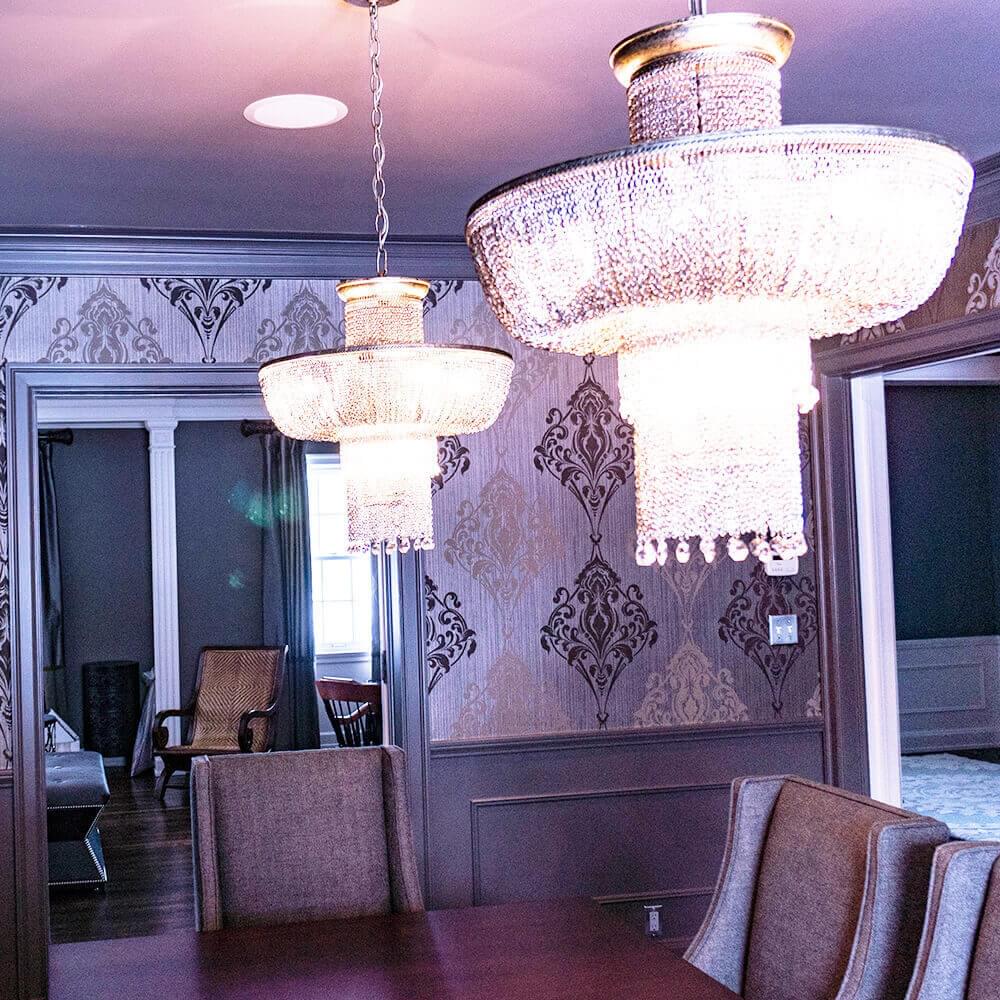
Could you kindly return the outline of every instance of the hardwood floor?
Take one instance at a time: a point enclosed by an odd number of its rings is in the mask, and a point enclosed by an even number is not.
[[[194,928],[191,838],[187,790],[176,788],[168,789],[165,806],[154,797],[152,774],[131,780],[123,767],[107,769],[111,799],[99,822],[109,879],[106,891],[59,889],[50,891],[50,933],[52,942],[59,943],[151,935]]]

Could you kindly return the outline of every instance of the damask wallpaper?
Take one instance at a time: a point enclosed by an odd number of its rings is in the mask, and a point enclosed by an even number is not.
[[[425,559],[428,700],[432,738],[458,740],[586,731],[800,719],[819,715],[814,579],[809,556],[795,578],[769,578],[753,563],[692,561],[645,569],[634,562],[633,454],[629,429],[617,412],[615,360],[554,355],[513,344],[498,325],[474,282],[438,282],[427,300],[428,340],[488,344],[512,350],[517,366],[509,399],[495,427],[480,435],[441,440],[442,475],[433,483],[436,547]],[[343,316],[333,283],[245,279],[103,278],[0,276],[0,348],[3,358],[66,364],[258,363],[272,356],[342,344]],[[11,765],[6,496],[0,498],[0,767]],[[772,648],[766,642],[768,613],[800,614],[800,645]]]

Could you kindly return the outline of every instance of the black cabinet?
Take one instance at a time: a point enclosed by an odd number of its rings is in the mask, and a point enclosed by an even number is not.
[[[130,759],[138,725],[140,708],[140,674],[139,663],[135,661],[114,660],[83,663],[83,749],[99,752],[105,757]]]

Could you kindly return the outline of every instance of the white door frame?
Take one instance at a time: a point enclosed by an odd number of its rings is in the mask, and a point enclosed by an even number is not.
[[[892,805],[901,805],[901,761],[895,618],[884,379],[881,374],[855,378],[851,382],[851,392],[860,591],[871,797]]]

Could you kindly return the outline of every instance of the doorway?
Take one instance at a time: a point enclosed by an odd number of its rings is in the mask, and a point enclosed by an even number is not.
[[[151,534],[152,656],[157,673],[155,707],[176,707],[182,696],[181,650],[190,646],[179,628],[178,618],[193,622],[194,615],[183,615],[177,587],[179,541],[157,545],[158,532],[169,527],[171,518],[162,516],[166,500],[176,519],[179,503],[205,501],[204,489],[192,501],[173,479],[165,490],[163,479],[152,481],[166,469],[164,426],[146,427],[136,409],[145,407],[197,441],[205,438],[209,421],[217,437],[226,424],[238,436],[243,419],[265,416],[253,366],[58,369],[51,366],[10,364],[7,371],[8,406],[7,422],[11,494],[11,648],[15,684],[14,731],[19,751],[15,773],[15,873],[19,918],[17,956],[22,997],[44,996],[47,971],[50,910],[47,792],[44,711],[43,635],[44,607],[41,579],[40,482],[39,432],[54,427],[79,433],[110,425],[132,428],[144,436],[150,480],[147,528]],[[393,585],[378,588],[388,620],[384,647],[389,704],[387,738],[408,748],[413,765],[411,780],[419,788],[423,728],[407,724],[411,711],[403,683],[409,663],[419,672],[421,632],[403,623],[403,600],[411,623],[420,600],[418,559],[392,560],[386,573]],[[171,865],[155,849],[166,840],[176,841],[177,857],[190,854],[190,827],[182,814],[187,796],[178,788],[164,809],[145,785],[132,783],[122,770],[120,783],[113,775],[109,785],[118,802],[106,808],[101,832],[114,839],[127,827],[134,841],[137,817],[149,819],[145,873],[155,882]],[[53,922],[62,928],[52,936],[60,941],[93,937],[91,915],[73,914],[71,905]],[[145,922],[134,913],[112,925],[112,933],[161,933],[167,928],[155,920]],[[171,907],[169,896],[136,882],[137,895],[156,908]],[[248,579],[227,566],[226,589]],[[123,880],[128,874],[123,864],[116,860],[116,876]],[[418,822],[421,797],[411,793]],[[252,507],[235,505],[246,515]],[[172,570],[174,586],[166,586]]]
[[[1000,500],[1000,354],[980,354],[854,378],[851,385],[859,567],[871,790],[876,798],[943,819],[963,840],[1000,838],[1000,647],[1000,534],[997,529]]]

